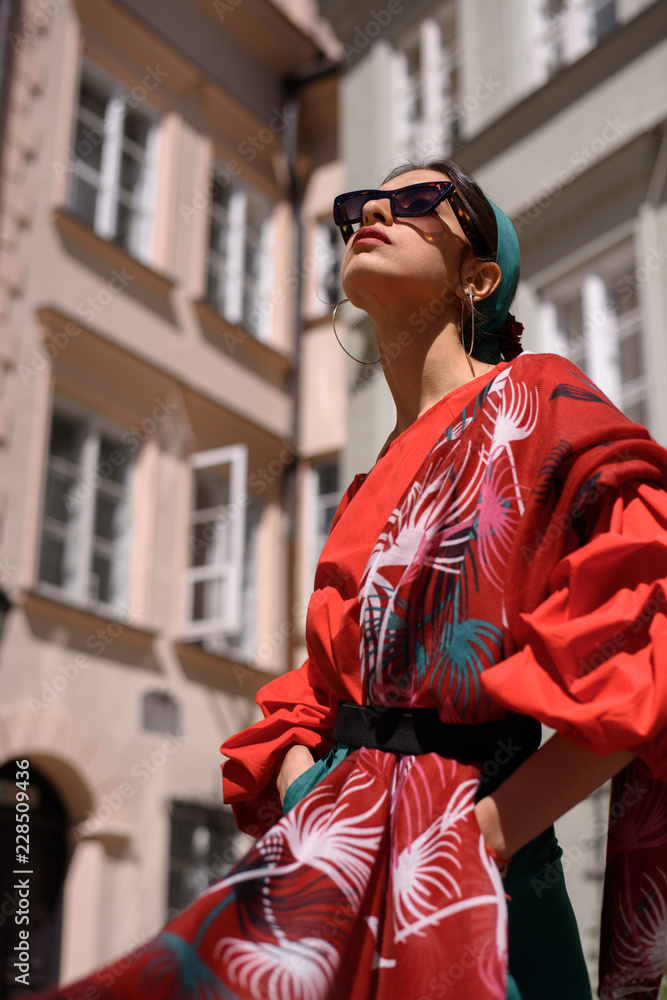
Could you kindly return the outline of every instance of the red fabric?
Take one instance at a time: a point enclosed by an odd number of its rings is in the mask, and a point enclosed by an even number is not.
[[[518,614],[512,631],[519,651],[486,671],[481,682],[494,701],[540,719],[574,742],[602,755],[630,747],[645,761],[654,777],[667,781],[667,492],[650,484],[625,483],[614,495],[608,495],[600,507],[589,543],[569,553],[553,568],[548,585],[549,596],[532,612]]]
[[[220,749],[229,759],[223,766],[224,799],[232,805],[239,828],[257,838],[283,815],[275,784],[276,772],[288,747],[297,742],[311,749],[318,760],[329,751],[338,701],[362,702],[362,688],[359,667],[359,594],[361,579],[372,549],[397,500],[414,482],[431,442],[456,419],[490,380],[508,365],[503,363],[452,392],[426,411],[415,423],[387,446],[369,474],[358,475],[344,495],[333,520],[331,532],[319,559],[307,617],[306,639],[309,657],[303,666],[273,680],[259,691],[255,699],[266,717],[257,724],[229,738]],[[354,501],[363,485],[363,495]]]

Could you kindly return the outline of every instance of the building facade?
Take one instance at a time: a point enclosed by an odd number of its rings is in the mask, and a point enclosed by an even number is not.
[[[15,968],[15,808],[29,811],[32,925],[29,985],[70,980],[138,945],[230,866],[247,843],[222,801],[218,745],[256,718],[255,691],[299,657],[304,594],[336,479],[330,459],[342,449],[345,430],[343,369],[321,343],[321,324],[334,288],[328,194],[336,172],[336,41],[309,0],[196,0],[149,6],[135,0],[28,0],[3,4],[3,140],[0,198],[0,441],[3,587],[11,602],[0,654],[0,839],[1,845],[0,996],[20,995]],[[300,426],[306,461],[298,463]]]
[[[514,311],[524,326],[524,347],[565,355],[582,368],[630,418],[645,424],[660,443],[667,446],[667,400],[662,387],[667,374],[665,273],[667,236],[667,92],[663,82],[667,59],[667,4],[662,0],[430,0],[369,5],[345,0],[323,0],[321,6],[342,41],[344,70],[340,93],[340,144],[346,190],[374,187],[404,159],[451,157],[473,172],[486,192],[514,219],[522,250],[521,279]],[[606,791],[602,789],[558,823],[568,882],[594,979],[605,842]],[[384,380],[360,374],[347,397],[348,442],[341,460],[344,481],[370,467],[394,422],[394,408]],[[357,349],[372,351],[372,330],[356,325]]]

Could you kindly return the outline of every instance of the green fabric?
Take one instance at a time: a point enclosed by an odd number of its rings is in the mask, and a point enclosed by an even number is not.
[[[513,976],[509,972],[508,976],[507,991],[507,1000],[523,1000],[520,992],[519,991]]]
[[[510,865],[504,884],[508,899],[509,968],[507,1000],[592,1000],[592,994],[575,918],[567,893],[560,858],[562,853],[552,827],[516,853]],[[328,756],[316,762],[288,787],[283,804],[285,815],[351,752],[351,747],[336,742]]]
[[[289,785],[285,794],[283,802],[283,814],[285,815],[310,791],[347,756],[351,748],[343,744],[335,743],[333,748],[327,757],[316,762]]]
[[[501,271],[501,282],[493,293],[476,305],[476,311],[483,321],[478,326],[478,333],[493,334],[503,325],[516,289],[519,274],[520,252],[517,234],[509,217],[492,202],[489,202],[495,215],[498,233],[497,240],[496,261]]]
[[[592,1000],[592,993],[574,913],[567,893],[561,861],[562,851],[551,827],[517,852],[509,867],[505,883],[508,900],[509,944],[509,965],[521,1000]]]

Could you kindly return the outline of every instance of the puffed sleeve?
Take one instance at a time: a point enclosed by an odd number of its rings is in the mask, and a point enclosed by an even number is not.
[[[575,742],[603,755],[631,748],[658,780],[667,781],[667,493],[653,484],[626,482],[603,504],[588,542],[563,556],[550,574],[547,598],[529,613],[518,614],[512,628],[517,652],[485,671],[480,682],[493,700],[508,708],[533,716]]]
[[[276,786],[276,774],[286,750],[295,743],[308,747],[316,758],[325,755],[332,746],[331,735],[335,719],[337,700],[311,661],[307,660],[301,668],[277,677],[258,692],[256,699],[266,718],[231,737],[221,747],[221,752],[229,758],[223,765],[223,789],[225,801],[231,804],[239,828],[254,837],[260,836],[282,816],[282,808]]]

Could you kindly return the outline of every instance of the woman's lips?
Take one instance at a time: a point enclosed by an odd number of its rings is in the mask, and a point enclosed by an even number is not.
[[[391,242],[385,232],[379,227],[370,226],[359,229],[355,235],[353,241],[353,246],[361,243],[366,244],[385,244],[389,245]]]

